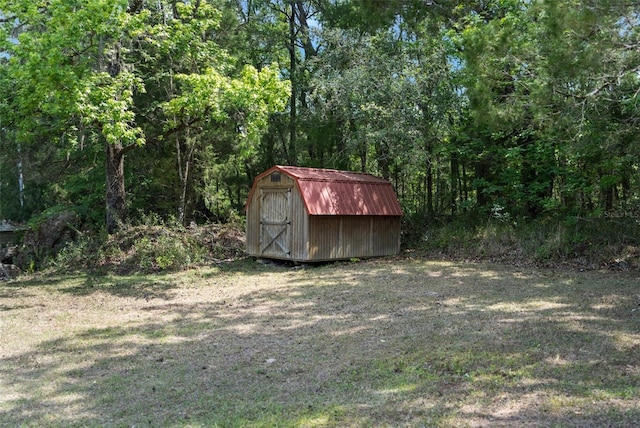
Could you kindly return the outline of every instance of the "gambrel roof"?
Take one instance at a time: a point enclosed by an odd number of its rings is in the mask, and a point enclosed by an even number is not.
[[[294,180],[302,196],[308,215],[339,215],[402,216],[402,211],[393,188],[390,182],[381,178],[369,174],[328,169],[311,168],[276,165],[258,176],[255,181],[249,197],[250,201],[255,187],[255,183],[262,178],[277,171],[290,177]]]

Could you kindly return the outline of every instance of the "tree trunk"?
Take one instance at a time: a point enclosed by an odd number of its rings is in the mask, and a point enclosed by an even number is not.
[[[457,213],[457,205],[459,189],[460,175],[458,156],[456,152],[452,152],[450,156],[450,183],[451,187],[450,196],[450,211],[453,218]]]
[[[290,109],[289,138],[288,163],[291,165],[296,165],[297,155],[296,150],[297,140],[297,107],[296,103],[297,89],[297,72],[296,49],[296,32],[295,23],[296,13],[295,2],[291,1],[291,6],[289,20],[289,44],[288,48],[290,57],[290,82],[291,86]]]
[[[124,177],[124,156],[125,150],[121,142],[113,143],[106,142],[106,227],[107,233],[111,234],[117,231],[121,226],[126,218],[125,186]],[[123,59],[121,53],[121,44],[116,42],[106,64],[107,73],[114,79],[119,75],[123,67]],[[102,54],[100,59],[102,62]]]
[[[475,168],[474,175],[477,180],[476,189],[476,198],[477,206],[481,208],[488,207],[491,202],[491,198],[487,192],[488,184],[492,182],[492,163],[490,159],[478,159],[475,163]]]
[[[426,180],[425,187],[426,185],[427,202],[427,214],[430,219],[434,219],[434,206],[433,183],[433,147],[428,141],[425,146],[425,150],[428,156],[426,166]]]
[[[126,219],[125,187],[124,176],[124,153],[125,151],[120,143],[116,144],[112,144],[106,143],[106,150],[106,225],[107,233],[111,234],[117,231]]]
[[[177,164],[180,183],[180,199],[178,205],[178,222],[184,226],[189,219],[188,208],[190,196],[191,175],[191,167],[193,162],[195,147],[195,143],[190,136],[190,129],[188,126],[185,132],[185,143],[181,144],[180,139],[176,137]],[[184,145],[184,150],[182,147]]]

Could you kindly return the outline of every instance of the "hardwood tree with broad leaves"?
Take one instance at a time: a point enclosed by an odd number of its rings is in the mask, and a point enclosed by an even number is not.
[[[242,128],[250,130],[246,145],[254,142],[268,113],[283,108],[289,93],[289,86],[272,68],[266,67],[259,71],[251,67],[234,66],[231,57],[215,42],[215,33],[220,17],[216,7],[209,1],[189,2],[166,0],[151,3],[138,0],[53,0],[46,2],[27,0],[0,0],[0,8],[3,12],[1,44],[6,57],[3,66],[3,83],[12,87],[15,96],[8,100],[4,111],[11,112],[5,123],[22,144],[40,145],[44,142],[37,135],[47,135],[50,143],[74,149],[90,144],[105,146],[105,179],[106,231],[113,234],[127,218],[124,162],[126,154],[145,145],[150,139],[161,140],[196,122],[208,124],[235,119],[228,112],[242,110]],[[166,75],[176,75],[176,82],[171,91],[155,92],[151,102],[144,97],[150,84],[163,82]],[[172,66],[185,58],[169,58],[172,54],[181,55],[196,65],[188,69],[173,70]],[[190,35],[197,37],[192,41],[197,50],[188,49]],[[179,34],[184,37],[171,38],[170,34]],[[149,51],[166,55],[148,55]]]

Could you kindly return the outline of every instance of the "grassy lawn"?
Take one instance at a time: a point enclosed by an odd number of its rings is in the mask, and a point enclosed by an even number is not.
[[[593,272],[567,272],[496,265],[416,260],[401,258],[296,268],[245,261],[173,274],[93,277],[88,275],[38,277],[0,284],[0,426],[277,426],[281,427],[366,426],[636,426],[640,418],[640,279],[637,273]]]

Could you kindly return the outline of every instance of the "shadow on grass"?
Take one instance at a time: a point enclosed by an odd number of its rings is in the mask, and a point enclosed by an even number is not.
[[[249,282],[269,273],[273,286],[249,290],[230,300],[210,297],[198,302],[182,303],[172,292],[178,288],[170,275],[139,282],[124,278],[121,286],[86,278],[67,291],[80,299],[97,288],[117,296],[138,299],[151,290],[155,298],[137,311],[141,319],[110,326],[89,325],[76,335],[45,341],[34,348],[1,361],[2,388],[11,392],[0,401],[0,425],[131,426],[135,425],[276,426],[634,426],[640,418],[640,331],[636,279],[627,276],[595,273],[567,275],[544,271],[516,271],[504,267],[386,260],[294,270],[278,266],[252,266],[248,270],[226,271]],[[209,278],[217,273],[204,272],[203,277]]]
[[[85,296],[100,292],[105,293],[118,297],[129,297],[137,299],[147,299],[158,298],[170,300],[174,297],[172,291],[181,286],[175,279],[177,272],[161,272],[153,274],[136,273],[127,275],[104,273],[90,273],[38,275],[32,278],[1,284],[3,289],[0,293],[0,297],[11,297],[18,293],[24,295],[27,288],[52,288],[72,295]],[[239,258],[234,260],[218,262],[198,269],[200,278],[205,279],[217,278],[223,275],[229,275],[240,274],[246,276],[260,275],[266,272],[277,272],[300,268],[291,264],[280,262],[261,264],[250,258]],[[62,283],[63,289],[58,288]],[[196,271],[194,268],[187,271]]]

